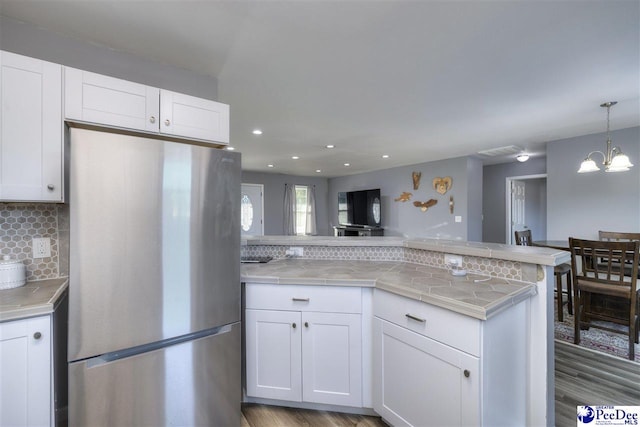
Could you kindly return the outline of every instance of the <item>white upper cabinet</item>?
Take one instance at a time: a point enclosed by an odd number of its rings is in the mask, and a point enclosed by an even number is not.
[[[152,132],[158,132],[159,114],[159,89],[148,86],[73,68],[65,67],[65,119]]]
[[[179,137],[229,144],[229,105],[152,87],[90,72],[65,67],[65,119],[72,121],[78,121],[147,132],[158,133]]]
[[[229,105],[165,90],[160,90],[161,115],[160,132],[162,133],[198,139],[229,143]]]
[[[0,191],[0,201],[29,201],[62,202],[64,197],[63,186],[63,131],[62,108],[62,65],[52,63],[7,52],[0,51]]]

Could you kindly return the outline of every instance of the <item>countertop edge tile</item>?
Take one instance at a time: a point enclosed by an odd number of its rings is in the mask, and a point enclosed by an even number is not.
[[[24,287],[38,287],[33,292],[34,294],[40,291],[42,293],[42,297],[35,296],[36,301],[17,303],[19,304],[10,304],[4,307],[0,307],[0,322],[4,322],[24,319],[53,313],[58,300],[64,293],[68,286],[68,277],[27,282]],[[0,291],[0,295],[11,295],[20,292],[22,287],[5,290]]]

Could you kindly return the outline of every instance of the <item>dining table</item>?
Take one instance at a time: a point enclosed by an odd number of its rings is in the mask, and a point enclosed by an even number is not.
[[[568,239],[564,240],[546,240],[532,241],[531,244],[532,246],[543,247],[547,247],[556,249],[569,251],[569,244]]]

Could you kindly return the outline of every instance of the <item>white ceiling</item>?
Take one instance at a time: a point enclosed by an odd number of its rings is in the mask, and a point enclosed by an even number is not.
[[[474,154],[479,151],[513,144],[541,156],[547,141],[605,131],[607,112],[598,105],[611,99],[620,102],[611,111],[612,130],[640,125],[640,2],[636,0],[566,1],[541,0],[465,1],[114,1],[0,0],[0,13],[62,34],[219,78],[219,100],[231,105],[231,144],[243,153],[243,169],[313,176],[337,176]],[[265,132],[259,138],[250,133],[257,126]],[[576,153],[576,168],[585,153]],[[332,143],[336,149],[323,148]]]

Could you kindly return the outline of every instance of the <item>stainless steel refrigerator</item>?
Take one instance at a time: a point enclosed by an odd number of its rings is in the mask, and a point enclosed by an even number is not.
[[[240,426],[241,378],[241,348],[239,263],[240,245],[240,155],[225,150],[167,141],[72,128],[70,134],[69,202],[70,206],[69,360],[69,426]]]

